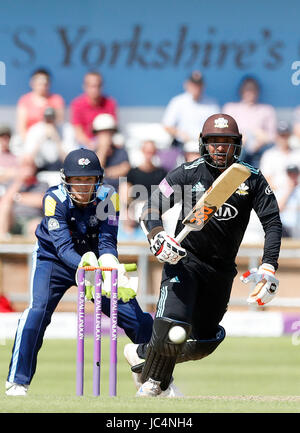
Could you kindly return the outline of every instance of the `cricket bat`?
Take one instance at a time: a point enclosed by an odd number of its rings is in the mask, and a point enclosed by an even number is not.
[[[202,196],[183,221],[184,227],[180,233],[176,236],[175,240],[179,243],[192,231],[196,230],[197,231],[201,230],[209,221],[222,205],[251,174],[251,170],[242,164],[234,163],[219,176]]]

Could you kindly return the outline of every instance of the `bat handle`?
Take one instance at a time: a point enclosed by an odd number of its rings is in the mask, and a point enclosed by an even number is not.
[[[191,228],[187,226],[186,225],[176,237],[175,240],[180,244],[182,241],[188,234],[191,230]]]

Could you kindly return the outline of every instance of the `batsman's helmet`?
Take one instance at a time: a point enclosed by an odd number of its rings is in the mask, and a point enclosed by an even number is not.
[[[203,126],[199,139],[200,154],[206,161],[210,166],[221,168],[225,168],[229,165],[226,157],[226,162],[223,167],[219,165],[212,159],[207,147],[209,137],[210,138],[216,138],[216,143],[218,137],[229,137],[234,139],[234,143],[231,145],[235,147],[233,155],[233,160],[238,160],[241,152],[242,140],[242,136],[239,132],[238,126],[234,118],[227,114],[219,113],[211,116],[206,120]],[[221,155],[215,151],[214,155]]]
[[[94,176],[97,178],[92,196],[86,203],[90,203],[95,199],[95,195],[102,181],[104,172],[96,153],[88,149],[80,148],[69,153],[64,160],[63,167],[60,172],[61,176],[62,182],[67,192],[72,199],[72,200],[76,201],[73,195],[70,191],[70,187],[73,185],[85,185],[83,184],[72,184],[68,182],[68,179],[75,176],[80,177],[85,177]]]

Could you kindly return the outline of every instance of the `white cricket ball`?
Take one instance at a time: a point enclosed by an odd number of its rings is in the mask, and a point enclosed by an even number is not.
[[[180,326],[173,326],[170,330],[168,334],[169,338],[172,342],[176,344],[180,344],[184,342],[186,339],[186,332],[184,328]]]

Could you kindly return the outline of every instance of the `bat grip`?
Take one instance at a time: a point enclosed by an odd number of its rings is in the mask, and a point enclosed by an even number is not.
[[[175,241],[179,243],[179,245],[188,234],[191,230],[191,228],[187,226],[185,226],[179,233],[175,238]]]

